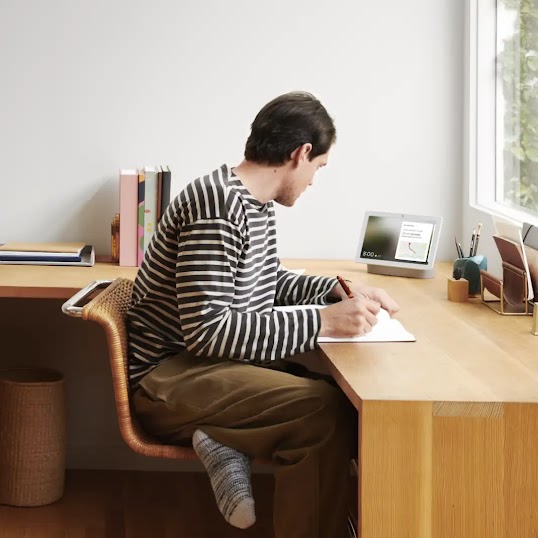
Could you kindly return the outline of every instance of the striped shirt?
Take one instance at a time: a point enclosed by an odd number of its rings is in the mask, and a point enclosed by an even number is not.
[[[132,305],[127,314],[129,341],[129,375],[132,388],[159,363],[186,348],[197,356],[233,359],[259,364],[315,349],[320,326],[320,314],[316,309],[277,311],[272,308],[277,305],[306,304],[327,304],[327,295],[337,282],[334,278],[298,275],[283,268],[277,256],[275,218],[273,201],[261,205],[248,191],[226,164],[217,170],[190,183],[168,206],[148,247],[134,283]]]

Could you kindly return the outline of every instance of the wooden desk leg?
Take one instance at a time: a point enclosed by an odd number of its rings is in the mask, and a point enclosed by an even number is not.
[[[396,402],[376,402],[362,401],[359,416],[359,477],[359,522],[361,538],[399,538],[403,537],[430,538],[431,522],[431,501],[432,403]]]
[[[360,478],[359,495],[361,538],[400,538],[404,536],[420,538],[536,538],[538,531],[536,508],[538,504],[538,459],[535,454],[538,443],[538,404],[467,403],[463,402],[363,402],[360,417]]]

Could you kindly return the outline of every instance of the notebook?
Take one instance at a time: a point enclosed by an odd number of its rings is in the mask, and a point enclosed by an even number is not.
[[[0,245],[0,254],[6,258],[10,256],[16,257],[21,256],[41,256],[54,255],[57,257],[65,257],[67,258],[80,256],[81,251],[86,245],[81,242],[73,242],[69,243],[63,242],[9,242]]]
[[[381,309],[377,315],[378,323],[373,326],[371,331],[365,335],[352,337],[334,337],[322,336],[318,337],[318,343],[356,342],[356,343],[367,342],[411,342],[416,341],[415,336],[406,330],[399,320],[390,317],[389,313],[385,309]],[[323,308],[326,306],[320,305],[300,305],[298,306],[285,306],[275,307],[274,310],[288,311],[311,308]]]
[[[44,252],[40,251],[38,252],[12,251],[10,256],[4,257],[2,251],[0,251],[0,265],[66,265],[90,267],[94,265],[95,261],[95,253],[93,245],[86,245],[80,251],[79,255],[64,253]]]

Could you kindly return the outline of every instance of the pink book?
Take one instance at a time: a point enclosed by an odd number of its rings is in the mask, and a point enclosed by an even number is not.
[[[120,231],[119,266],[137,266],[137,236],[138,214],[138,176],[136,170],[120,169]]]

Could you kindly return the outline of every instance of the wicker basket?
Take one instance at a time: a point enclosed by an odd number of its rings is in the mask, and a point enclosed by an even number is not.
[[[40,506],[54,502],[62,496],[64,488],[66,429],[65,422],[64,383],[62,374],[54,370],[35,368],[0,370],[0,503],[15,506]]]

